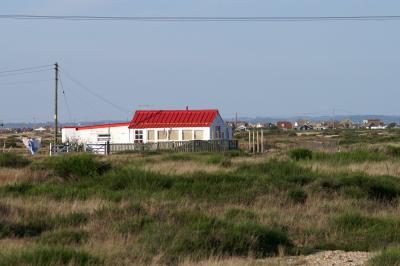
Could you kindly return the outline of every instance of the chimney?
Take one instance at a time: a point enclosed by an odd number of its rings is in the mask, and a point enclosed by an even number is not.
[[[189,110],[189,106],[186,106],[186,110],[188,111]]]

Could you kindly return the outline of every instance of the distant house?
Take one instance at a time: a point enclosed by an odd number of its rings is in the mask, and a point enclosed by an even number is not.
[[[327,126],[325,122],[316,122],[312,124],[314,130],[320,130],[318,131],[325,130],[327,129]]]
[[[232,128],[223,121],[217,109],[209,110],[140,110],[136,111],[131,122],[82,126],[67,126],[62,128],[62,140],[64,143],[69,142],[75,142],[85,144],[98,144],[107,142],[114,143],[152,143],[178,141],[205,140],[228,140],[232,139]]]
[[[349,119],[344,119],[340,121],[337,126],[338,128],[342,128],[347,129],[354,128],[354,126],[353,122]]]
[[[363,120],[363,125],[365,128],[374,129],[382,129],[386,128],[384,122],[382,120],[378,119],[367,119]]]
[[[276,126],[280,129],[292,129],[293,127],[292,123],[288,121],[278,121],[276,124]]]
[[[313,126],[311,125],[305,124],[300,126],[299,126],[295,128],[295,129],[303,131],[312,130],[313,130]]]

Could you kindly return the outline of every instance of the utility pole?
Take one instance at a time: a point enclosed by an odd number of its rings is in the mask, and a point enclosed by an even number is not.
[[[55,95],[54,101],[55,99],[54,108],[55,106],[54,113],[54,144],[56,148],[58,136],[58,88],[59,72],[59,68],[58,63],[55,63],[55,93],[54,97]]]

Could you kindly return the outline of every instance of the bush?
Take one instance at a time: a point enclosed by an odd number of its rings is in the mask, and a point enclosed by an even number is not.
[[[380,152],[371,151],[367,150],[354,150],[356,151],[342,152],[329,153],[323,152],[318,152],[314,153],[314,159],[320,161],[326,161],[332,163],[340,164],[357,162],[376,161],[382,161],[387,159],[386,155]]]
[[[41,220],[28,220],[27,222],[23,223],[14,223],[6,221],[0,221],[0,238],[11,237],[15,237],[19,238],[37,236],[39,235],[46,230],[48,230],[51,228],[51,224],[45,221]]]
[[[400,250],[397,248],[390,248],[385,250],[384,250],[379,254],[372,258],[368,263],[368,265],[375,266],[396,266],[400,265]]]
[[[39,239],[39,242],[43,244],[54,245],[62,245],[81,244],[87,241],[88,237],[88,233],[86,231],[80,230],[64,230],[66,229],[52,232],[47,232],[41,235]]]
[[[359,198],[364,195],[373,200],[385,201],[390,202],[397,198],[400,193],[400,185],[396,178],[390,177],[377,177],[365,176],[361,174],[352,175],[340,177],[330,177],[322,178],[318,180],[318,186],[323,189],[328,191],[335,192],[343,192],[348,195],[354,198]]]
[[[394,146],[388,146],[386,152],[387,150],[387,154],[393,157],[400,157],[400,147]]]
[[[230,209],[226,212],[225,216],[227,220],[236,222],[240,222],[257,221],[259,218],[256,213],[253,212],[253,211],[241,209],[233,208],[234,209]]]
[[[296,148],[298,149],[294,149],[290,151],[289,152],[289,157],[297,161],[302,160],[311,160],[313,156],[313,152],[311,150],[302,148]]]
[[[39,246],[32,249],[12,250],[0,250],[0,266],[13,265],[97,265],[102,264],[102,260],[96,257],[95,257],[84,251],[78,251],[70,248],[62,247],[57,247]]]
[[[306,192],[302,189],[291,189],[293,190],[289,190],[288,195],[289,198],[293,203],[298,204],[303,204],[306,202],[307,198],[308,197]]]
[[[31,162],[23,156],[15,153],[8,152],[6,153],[0,153],[0,167],[20,168],[26,166]]]
[[[222,165],[220,166],[227,168],[232,166],[232,162],[230,158],[228,157],[224,157],[220,164]]]
[[[188,211],[182,211],[180,212],[172,212],[166,215],[163,220],[157,219],[143,228],[139,233],[139,241],[145,250],[141,252],[148,254],[163,254],[162,259],[163,263],[168,264],[173,264],[187,256],[194,260],[198,260],[214,256],[250,256],[261,257],[277,255],[279,248],[283,248],[290,252],[293,246],[292,242],[288,238],[287,233],[277,228],[270,228],[250,221],[238,223],[222,220],[199,213]]]
[[[383,217],[372,217],[364,216],[356,212],[348,212],[337,216],[332,219],[332,227],[335,229],[333,234],[338,238],[335,241],[336,248],[348,250],[369,250],[379,248],[386,247],[399,242],[400,240],[400,233],[398,229],[400,226],[400,221],[399,219]]]
[[[64,156],[56,156],[48,158],[45,164],[51,169],[55,171],[55,173],[61,177],[67,178],[86,177],[100,175],[107,171],[111,169],[110,163],[96,160],[94,156],[90,154],[83,153],[83,154],[70,155]]]

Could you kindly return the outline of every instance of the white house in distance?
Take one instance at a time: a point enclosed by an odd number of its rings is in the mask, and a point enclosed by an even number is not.
[[[62,142],[76,142],[82,144],[99,144],[107,142],[118,144],[129,143],[149,143],[200,140],[232,140],[232,128],[223,121],[217,109],[199,110],[187,110],[140,110],[136,111],[131,122],[96,125],[78,126],[66,126],[62,128]]]

